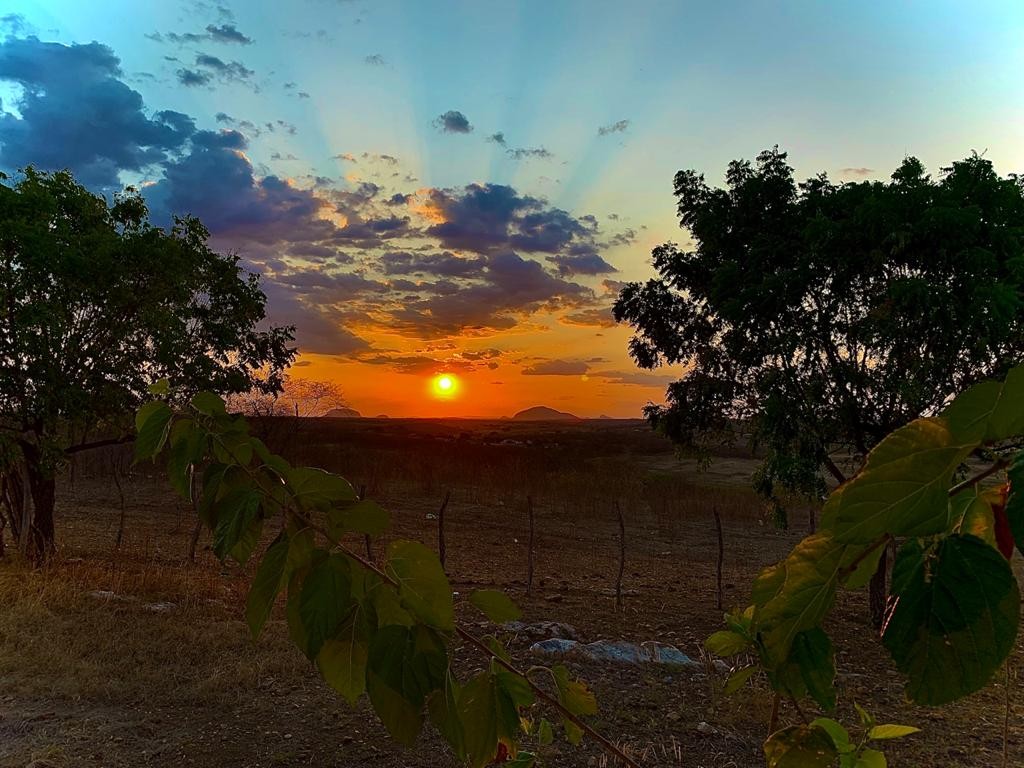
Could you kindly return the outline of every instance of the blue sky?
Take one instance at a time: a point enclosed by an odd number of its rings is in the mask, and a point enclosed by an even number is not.
[[[0,62],[0,166],[10,170],[26,162],[68,166],[106,192],[111,182],[145,184],[155,215],[189,211],[210,221],[216,246],[237,249],[267,282],[272,317],[297,324],[306,374],[338,379],[361,411],[432,416],[442,406],[422,396],[422,378],[445,369],[464,376],[466,397],[443,404],[445,414],[498,415],[540,402],[587,414],[634,415],[647,400],[659,400],[667,374],[638,374],[624,353],[628,330],[609,326],[604,316],[619,281],[648,277],[650,248],[667,239],[685,240],[674,221],[673,172],[692,167],[719,181],[728,162],[779,143],[801,176],[824,171],[839,181],[886,177],[908,153],[919,157],[933,170],[974,150],[984,151],[1002,173],[1024,171],[1024,102],[1018,80],[1024,68],[1024,5],[1019,2],[714,2],[289,2],[9,2],[5,4],[6,64]],[[126,118],[114,126],[106,97],[115,91]],[[35,92],[34,113],[20,111],[27,90]],[[34,143],[28,135],[54,137],[53,147]],[[47,61],[62,74],[40,75]]]

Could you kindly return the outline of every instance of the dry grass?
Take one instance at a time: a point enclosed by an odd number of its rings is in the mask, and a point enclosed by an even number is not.
[[[126,485],[127,522],[123,546],[116,551],[117,495],[97,463],[81,462],[59,497],[61,555],[50,567],[33,573],[12,562],[0,565],[0,766],[210,766],[450,766],[437,739],[428,734],[413,752],[394,747],[365,705],[352,710],[330,692],[288,640],[281,616],[274,616],[258,643],[249,639],[241,614],[248,573],[216,562],[205,548],[194,565],[185,559],[192,521],[159,478],[140,472]],[[392,512],[396,535],[435,542],[434,513],[446,488],[454,489],[447,515],[449,570],[458,592],[485,585],[510,589],[529,620],[550,619],[572,623],[586,639],[665,640],[698,657],[702,639],[720,625],[714,599],[713,507],[723,515],[727,548],[724,572],[726,605],[743,604],[758,569],[784,555],[803,532],[779,532],[761,520],[761,505],[745,485],[755,461],[735,455],[706,475],[675,462],[668,447],[626,424],[602,432],[590,425],[525,432],[520,424],[389,424],[383,436],[359,423],[346,424],[286,448],[348,473],[355,482],[370,484]],[[609,666],[571,659],[571,667],[593,685],[602,707],[595,724],[649,766],[757,766],[771,698],[762,682],[738,698],[722,696],[723,675],[706,663],[701,671]],[[864,602],[858,595],[843,601],[830,628],[840,646],[842,717],[852,722],[852,700],[867,704],[882,718],[919,724],[927,732],[895,750],[893,765],[999,765],[1004,691],[1000,683],[957,706],[930,712],[903,705],[900,680],[865,624]],[[622,498],[627,524],[626,605],[617,611],[612,590],[619,548],[611,499]],[[533,495],[538,522],[535,596],[524,597],[526,493]],[[606,766],[593,744],[577,750],[553,745],[544,753],[548,765]],[[1010,741],[1010,765],[1024,763],[1024,744],[1015,726]],[[469,669],[480,660],[458,653],[459,665]],[[524,656],[526,640],[509,638],[517,655]],[[464,620],[478,621],[459,599]]]

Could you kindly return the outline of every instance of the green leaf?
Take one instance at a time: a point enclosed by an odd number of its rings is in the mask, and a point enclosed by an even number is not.
[[[819,727],[811,725],[800,725],[787,727],[771,735],[764,744],[764,751],[768,768],[831,768],[838,757],[838,753],[828,732]]]
[[[940,419],[928,418],[916,420],[890,434],[871,451],[864,468],[857,476],[834,491],[823,507],[821,527],[833,531],[837,541],[844,543],[870,543],[886,533],[901,536],[921,536],[943,532],[948,526],[948,490],[953,473],[976,446],[976,442],[955,440],[945,422]]]
[[[208,391],[201,391],[194,396],[191,401],[192,408],[205,415],[209,416],[224,415],[226,411],[224,400],[216,394]]]
[[[886,620],[882,638],[900,670],[908,676],[907,695],[913,702],[933,705],[946,703],[969,694],[983,687],[1013,647],[1018,628],[1020,601],[1017,583],[1009,564],[998,551],[973,536],[949,536],[927,551],[912,540],[900,550],[893,572],[893,592],[897,598]]]
[[[253,638],[257,638],[271,612],[277,596],[284,585],[289,547],[289,541],[286,535],[282,534],[267,549],[253,579],[246,602],[246,620]]]
[[[252,529],[257,520],[261,499],[259,492],[253,488],[241,486],[232,490],[215,502],[212,510],[216,524],[213,537],[213,549],[218,558],[223,560],[230,554],[243,565],[256,543]],[[241,543],[241,549],[235,549]]]
[[[518,608],[514,603],[504,592],[496,590],[476,590],[470,596],[469,601],[483,613],[492,623],[501,624],[519,619],[521,614]]]
[[[497,693],[494,677],[486,670],[471,678],[463,687],[458,702],[460,719],[464,726],[466,752],[471,768],[481,768],[491,762],[496,755],[499,735]]]
[[[856,702],[854,702],[854,707],[858,715],[861,726],[866,729],[869,729],[875,725],[875,721],[874,717]]]
[[[877,750],[865,748],[861,753],[856,763],[854,764],[854,768],[887,768],[888,764],[886,759],[883,753]]]
[[[1024,366],[1018,366],[1010,371],[1004,381],[986,381],[975,385],[959,395],[942,415],[958,440],[989,443],[1024,434]]]
[[[150,384],[147,388],[150,395],[157,396],[166,396],[170,391],[170,384],[168,379],[162,378]]]
[[[444,686],[430,694],[428,698],[428,712],[430,720],[452,750],[459,761],[463,763],[466,759],[465,734],[458,708],[458,701],[461,694],[461,688],[449,669],[446,673]]]
[[[747,666],[731,673],[725,684],[723,691],[726,695],[730,695],[741,689],[751,677],[757,672],[757,666]]]
[[[136,426],[135,457],[136,462],[154,457],[160,452],[169,434],[169,426],[174,413],[165,403],[158,401],[153,401],[142,406],[137,413],[135,421]]]
[[[305,630],[307,655],[311,660],[317,657],[325,641],[334,636],[355,606],[352,596],[351,566],[346,556],[339,554],[331,554],[312,567],[303,584],[299,607],[299,617]]]
[[[578,716],[597,714],[597,703],[595,698],[582,681],[572,680],[567,669],[561,665],[556,665],[550,670],[555,682],[559,702],[571,713]],[[563,717],[563,726],[565,730],[567,739],[571,744],[576,745],[581,741],[583,732],[576,724]]]
[[[518,753],[514,759],[505,763],[505,768],[533,768],[537,763],[537,756],[529,752],[524,751]]]
[[[445,645],[435,632],[424,626],[409,628],[392,625],[378,630],[371,641],[367,665],[367,692],[375,710],[390,734],[401,744],[412,746],[422,728],[426,698],[434,691],[445,685],[448,663]]]
[[[247,466],[251,463],[253,456],[253,447],[250,439],[247,435],[239,433],[227,433],[216,437],[213,441],[213,450],[215,458],[220,462],[226,464],[236,464],[240,466]]]
[[[181,418],[174,423],[170,435],[170,449],[167,462],[167,469],[170,482],[177,492],[186,500],[191,500],[191,466],[202,459],[205,446],[205,437],[191,418]]]
[[[873,727],[869,730],[867,735],[869,739],[876,740],[881,740],[901,738],[916,733],[920,732],[920,729],[912,726],[896,724],[881,724]]]
[[[349,615],[335,635],[324,642],[317,656],[317,665],[322,675],[331,687],[347,699],[353,705],[366,688],[366,674],[369,646],[361,613],[357,608]]]
[[[426,624],[447,631],[454,631],[454,612],[452,590],[437,555],[423,544],[413,541],[395,541],[388,548],[386,570],[399,586],[399,596],[404,607]]]
[[[824,710],[831,711],[835,708],[836,698],[834,683],[836,674],[832,644],[826,633],[817,626],[798,634],[794,640],[791,653],[792,658],[799,667],[801,676],[809,694]]]
[[[824,730],[829,736],[837,751],[841,753],[847,753],[853,751],[856,747],[851,743],[848,732],[840,723],[833,719],[824,717],[812,720],[810,725]]]
[[[551,723],[546,718],[541,718],[538,728],[538,744],[542,746],[550,745],[554,739]]]
[[[386,532],[390,524],[389,513],[373,500],[356,500],[351,502],[342,502],[337,506],[327,511],[327,530],[333,536],[340,539],[345,533],[352,532],[377,537]]]
[[[972,497],[961,517],[959,530],[961,534],[973,536],[982,540],[993,547],[997,546],[995,531],[995,518],[993,509],[984,496],[977,495],[972,488],[970,492]]]
[[[717,656],[725,658],[737,655],[747,650],[750,644],[746,637],[733,631],[721,630],[714,633],[706,639],[704,644],[706,649]]]
[[[344,501],[353,501],[357,496],[348,481],[339,476],[320,469],[308,467],[296,467],[287,471],[286,480],[297,503],[306,509],[323,508]]]

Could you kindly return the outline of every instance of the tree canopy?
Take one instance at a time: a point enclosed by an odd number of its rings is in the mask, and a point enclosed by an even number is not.
[[[167,378],[184,396],[204,388],[227,394],[252,390],[277,391],[294,354],[291,328],[265,327],[265,298],[256,275],[243,272],[237,256],[218,254],[207,245],[208,233],[196,218],[178,218],[168,230],[150,224],[144,199],[132,189],[118,196],[111,205],[76,182],[68,172],[41,173],[29,168],[14,182],[0,175],[0,430],[27,470],[41,545],[52,545],[52,522],[41,519],[52,513],[52,472],[63,456],[130,427],[132,410],[142,401],[151,382]]]
[[[690,248],[667,242],[652,251],[657,278],[624,286],[614,308],[615,318],[636,328],[629,350],[640,367],[682,363],[687,372],[668,388],[666,406],[647,406],[647,416],[678,442],[691,447],[712,438],[734,439],[738,431],[749,429],[767,454],[758,482],[769,496],[777,486],[812,494],[824,492],[823,467],[840,482],[848,473],[840,456],[863,456],[887,433],[919,416],[934,414],[957,392],[984,377],[1001,377],[1024,350],[1024,184],[1017,176],[999,177],[988,160],[975,154],[951,165],[933,180],[919,160],[908,157],[887,181],[833,184],[823,173],[798,184],[784,152],[776,148],[762,152],[754,163],[740,160],[728,165],[725,188],[713,187],[696,171],[681,171],[674,177],[679,219],[693,239]]]

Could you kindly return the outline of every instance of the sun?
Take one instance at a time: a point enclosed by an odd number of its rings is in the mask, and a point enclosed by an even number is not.
[[[443,398],[449,398],[454,396],[458,388],[458,382],[455,376],[445,373],[434,376],[432,383],[432,390],[436,397]]]

